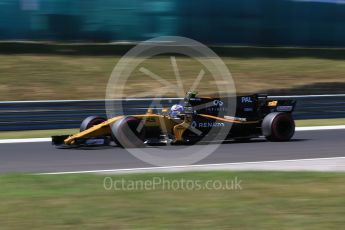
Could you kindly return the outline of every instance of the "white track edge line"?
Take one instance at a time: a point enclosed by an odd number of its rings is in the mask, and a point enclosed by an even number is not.
[[[345,125],[336,125],[332,126],[313,126],[307,127],[309,126],[305,127],[296,127],[296,131],[316,131],[321,130],[319,131],[324,130],[334,130],[345,129]]]
[[[0,140],[0,144],[22,143],[29,143],[46,142],[50,142],[51,140],[52,139],[48,137],[46,138],[36,138],[18,139],[4,139]],[[296,127],[296,131],[313,131],[332,130],[336,130],[345,129],[345,125],[337,125],[333,126],[320,126],[302,127]]]
[[[0,140],[0,144],[4,144],[19,143],[28,143],[45,142],[50,142],[51,140],[51,138],[29,138],[27,139],[6,139]]]
[[[190,169],[207,168],[219,166],[228,166],[246,164],[252,164],[279,163],[290,162],[307,161],[328,160],[341,159],[345,159],[345,157],[330,157],[326,158],[309,158],[301,159],[283,160],[261,161],[240,162],[228,163],[209,164],[195,165],[172,166],[153,167],[139,168],[116,169],[100,170],[75,171],[54,172],[42,173],[37,173],[32,175],[54,175],[75,174],[96,173],[100,173],[123,172],[137,172],[148,171],[148,172],[156,170],[180,169]]]

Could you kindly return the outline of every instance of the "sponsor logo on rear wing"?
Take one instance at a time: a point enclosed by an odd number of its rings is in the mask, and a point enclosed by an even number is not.
[[[275,107],[276,111],[281,112],[292,112],[294,109],[296,102],[297,101],[291,100],[274,100],[270,101],[267,101],[267,106],[270,107]]]
[[[295,106],[289,105],[285,106],[277,106],[276,110],[279,112],[289,112],[293,111],[294,107]]]

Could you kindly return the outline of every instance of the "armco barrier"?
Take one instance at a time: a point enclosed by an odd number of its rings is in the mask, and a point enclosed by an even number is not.
[[[345,118],[345,94],[337,94],[335,95],[309,95],[287,96],[271,96],[268,98],[287,98],[296,99],[297,103],[294,114],[295,119],[299,120],[304,119],[316,119],[339,118]]]
[[[82,120],[88,116],[92,115],[106,117],[105,104],[105,100],[57,100],[55,101],[16,101],[0,102],[0,131],[30,130],[47,129],[53,129],[78,128]],[[152,103],[156,101],[157,108],[169,106],[180,101],[176,98],[168,98],[163,100],[151,99],[117,100],[111,101],[118,106],[122,106],[124,114],[132,114],[145,113]],[[118,114],[122,114],[122,112],[114,111]]]
[[[59,101],[14,101],[0,102],[0,131],[30,130],[45,129],[77,128],[86,116],[94,115],[106,117],[105,104],[105,100],[63,100]],[[313,119],[336,118],[345,118],[345,95],[310,95],[306,96],[272,96],[269,98],[292,98],[297,100],[297,106],[294,115],[295,119]],[[111,101],[111,103],[121,104],[124,109],[124,114],[133,114],[144,113],[152,102],[157,102],[157,108],[170,106],[180,100],[179,98],[166,98],[164,99],[134,99],[121,101],[117,100]]]

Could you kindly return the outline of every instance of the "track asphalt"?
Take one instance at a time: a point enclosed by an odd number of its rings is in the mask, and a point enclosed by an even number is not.
[[[93,149],[57,149],[48,142],[38,142],[36,143],[12,143],[0,144],[0,173],[12,173],[25,172],[38,173],[49,172],[78,171],[122,169],[153,167],[151,165],[143,162],[133,156],[125,150],[115,146]],[[345,129],[339,130],[324,130],[302,131],[296,132],[294,139],[290,142],[276,143],[272,142],[268,142],[263,139],[255,139],[247,143],[237,143],[233,142],[221,144],[219,148],[211,155],[195,164],[217,164],[222,163],[245,162],[271,161],[284,160],[338,157],[345,157]],[[183,154],[183,146],[166,146],[161,148],[167,149],[172,148],[181,148],[181,154]]]

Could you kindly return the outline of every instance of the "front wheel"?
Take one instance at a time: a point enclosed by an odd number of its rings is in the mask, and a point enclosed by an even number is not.
[[[137,118],[129,116],[126,116],[113,123],[111,126],[112,134],[114,140],[117,145],[124,148],[133,148],[144,147],[144,141],[143,130],[142,132],[143,127],[141,127],[141,121]]]
[[[83,120],[83,122],[81,124],[80,128],[80,132],[82,132],[96,125],[103,123],[103,122],[107,120],[106,119],[101,117],[95,116],[90,116]]]
[[[275,112],[267,115],[264,119],[262,123],[262,132],[266,139],[270,141],[274,141],[279,142],[288,141],[291,139],[295,132],[295,123],[291,115],[292,114],[280,112]]]

